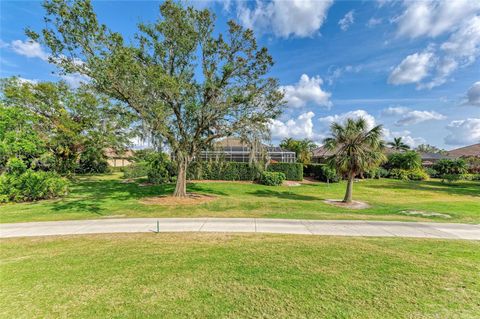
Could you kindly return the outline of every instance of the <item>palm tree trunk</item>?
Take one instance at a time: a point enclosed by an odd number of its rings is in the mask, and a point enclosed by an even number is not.
[[[349,173],[348,178],[347,187],[344,199],[343,200],[344,203],[351,203],[352,201],[353,182],[354,180],[355,174],[353,173]]]

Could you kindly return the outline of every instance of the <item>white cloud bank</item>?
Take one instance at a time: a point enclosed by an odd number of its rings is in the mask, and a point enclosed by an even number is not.
[[[480,118],[468,118],[470,119],[453,121],[446,127],[451,133],[445,137],[445,143],[449,145],[465,145],[472,144],[480,142]]]
[[[270,131],[273,139],[278,140],[289,137],[300,139],[306,138],[313,139],[318,139],[319,137],[315,134],[313,130],[314,126],[312,120],[315,115],[312,111],[300,114],[296,119],[290,119],[284,122],[279,120],[272,120],[269,125]]]
[[[239,2],[237,13],[240,22],[246,27],[264,33],[272,33],[276,36],[286,38],[291,36],[298,37],[309,37],[315,35],[320,29],[326,18],[328,10],[332,4],[334,0],[297,0],[293,1],[275,0],[269,1],[257,0],[254,8],[250,8],[243,2]]]
[[[364,110],[355,110],[351,111],[341,114],[337,114],[320,118],[318,120],[322,125],[324,131],[328,131],[331,123],[335,122],[344,124],[348,118],[357,119],[362,118],[366,121],[368,130],[374,127],[376,123],[374,116],[370,115],[369,113]]]
[[[457,69],[465,67],[475,62],[480,54],[480,1],[462,0],[444,0],[442,1],[406,1],[404,12],[394,20],[398,24],[397,34],[402,37],[416,38],[421,37],[427,37],[434,38],[445,34],[449,35],[448,39],[442,43],[431,45],[423,52],[417,52],[409,55],[395,67],[388,79],[388,83],[396,85],[416,83],[417,89],[431,89],[447,82],[451,76]]]
[[[284,91],[285,95],[285,100],[287,101],[287,105],[291,107],[298,108],[303,107],[311,103],[319,106],[330,107],[332,103],[330,102],[331,93],[324,91],[321,87],[323,80],[318,76],[309,77],[307,74],[303,74],[298,82],[294,85],[286,85],[279,88]]]
[[[411,38],[415,38],[423,36],[436,37],[442,34],[449,32],[454,29],[466,19],[473,17],[480,8],[480,2],[469,0],[445,0],[441,1],[404,1],[405,8],[403,13],[395,19],[398,24],[398,29],[397,31],[400,36],[406,36]]]

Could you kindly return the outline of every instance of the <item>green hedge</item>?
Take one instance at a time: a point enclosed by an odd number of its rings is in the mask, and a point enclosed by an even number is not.
[[[287,180],[290,180],[299,181],[303,180],[303,164],[301,163],[272,163],[268,166],[267,171],[274,172],[279,172],[284,173]]]
[[[312,177],[319,180],[323,182],[338,182],[340,179],[338,175],[336,174],[336,170],[331,168],[324,164],[305,164],[303,172],[304,172],[304,176],[308,177]]]
[[[206,161],[202,161],[198,162],[194,162],[188,167],[187,176],[188,179],[205,180],[230,180],[234,181],[245,180],[255,180],[258,176],[258,170],[247,163]]]

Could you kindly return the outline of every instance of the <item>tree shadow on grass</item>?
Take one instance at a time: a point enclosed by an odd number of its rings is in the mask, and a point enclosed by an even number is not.
[[[363,185],[364,188],[370,188],[377,189],[379,188],[403,190],[410,190],[414,191],[416,190],[434,192],[441,192],[446,193],[452,195],[466,195],[471,196],[480,197],[480,183],[476,182],[464,183],[443,183],[438,180],[431,180],[427,181],[399,181],[395,184],[385,183],[381,185]]]
[[[296,200],[302,200],[309,201],[320,200],[319,198],[312,196],[298,194],[291,192],[286,191],[280,192],[282,191],[264,190],[258,190],[253,192],[249,192],[246,194],[249,194],[260,197],[269,197],[285,199]]]
[[[102,206],[108,201],[127,201],[133,199],[139,200],[143,198],[159,196],[172,194],[175,188],[175,184],[149,185],[141,186],[136,183],[124,183],[120,180],[102,180],[81,180],[73,185],[71,195],[63,200],[58,202],[53,203],[52,211],[77,211],[88,212],[97,215],[103,215],[102,210]],[[188,184],[187,188],[189,192],[199,192],[218,195],[228,195],[220,191],[214,190],[204,186],[195,184]]]

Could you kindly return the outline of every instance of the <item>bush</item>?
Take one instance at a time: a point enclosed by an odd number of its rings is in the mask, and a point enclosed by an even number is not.
[[[6,166],[6,173],[11,175],[15,175],[17,176],[22,174],[27,170],[27,166],[21,159],[15,158],[10,158],[7,163]]]
[[[188,166],[187,179],[208,180],[230,180],[234,181],[243,180],[254,180],[258,178],[259,174],[259,170],[258,168],[247,163],[243,163],[219,161],[197,161]]]
[[[441,180],[442,178],[442,183],[446,181],[449,183],[452,183],[457,181],[461,179],[462,175],[460,174],[442,174],[444,175],[440,175]]]
[[[432,167],[428,167],[426,168],[425,169],[426,173],[431,177],[434,178],[439,176],[438,172],[433,168]]]
[[[392,169],[391,171],[390,169],[389,177],[391,178],[403,180],[414,180],[416,181],[425,180],[429,178],[428,174],[422,169],[405,170],[403,169]]]
[[[330,168],[328,165],[324,164],[308,164],[304,166],[304,176],[312,177],[319,180],[323,182],[338,182],[340,179],[334,168]]]
[[[148,175],[149,171],[149,167],[147,162],[137,162],[132,164],[128,166],[122,168],[123,173],[123,177],[127,179],[131,179],[135,178],[144,177]]]
[[[401,153],[394,153],[389,155],[387,163],[385,164],[385,168],[390,169],[394,169],[411,170],[421,168],[421,157],[417,152],[413,151],[408,151]]]
[[[409,170],[408,173],[408,179],[411,180],[418,181],[425,180],[429,179],[429,175],[422,169],[416,169],[412,170]]]
[[[277,186],[281,185],[286,178],[285,174],[282,172],[275,172],[263,171],[260,178],[260,183],[264,185],[271,186]]]
[[[387,177],[389,173],[385,168],[381,167],[376,167],[378,168],[371,169],[364,172],[364,176],[365,178],[378,179],[383,177]]]
[[[80,174],[105,173],[109,171],[108,163],[105,155],[104,154],[102,149],[98,149],[93,147],[89,147],[81,153],[79,159],[78,166],[75,171]]]
[[[175,173],[175,169],[172,163],[166,154],[162,153],[154,153],[149,156],[147,164],[147,178],[150,183],[159,184],[173,182],[175,178],[174,179]]]
[[[59,197],[65,195],[68,191],[68,184],[67,180],[61,177],[56,173],[52,172],[36,171],[29,169],[20,175],[8,174],[4,174],[0,176],[0,193],[1,201],[5,202],[10,201],[20,202],[27,201],[33,201],[43,199],[49,199]]]
[[[284,173],[287,180],[292,180],[299,181],[303,180],[303,164],[299,163],[272,163],[267,166],[267,171],[274,172],[280,172]]]
[[[433,165],[433,169],[437,171],[439,176],[452,175],[460,175],[465,174],[469,171],[467,171],[467,166],[466,162],[462,159],[450,160],[452,159],[442,159]]]

